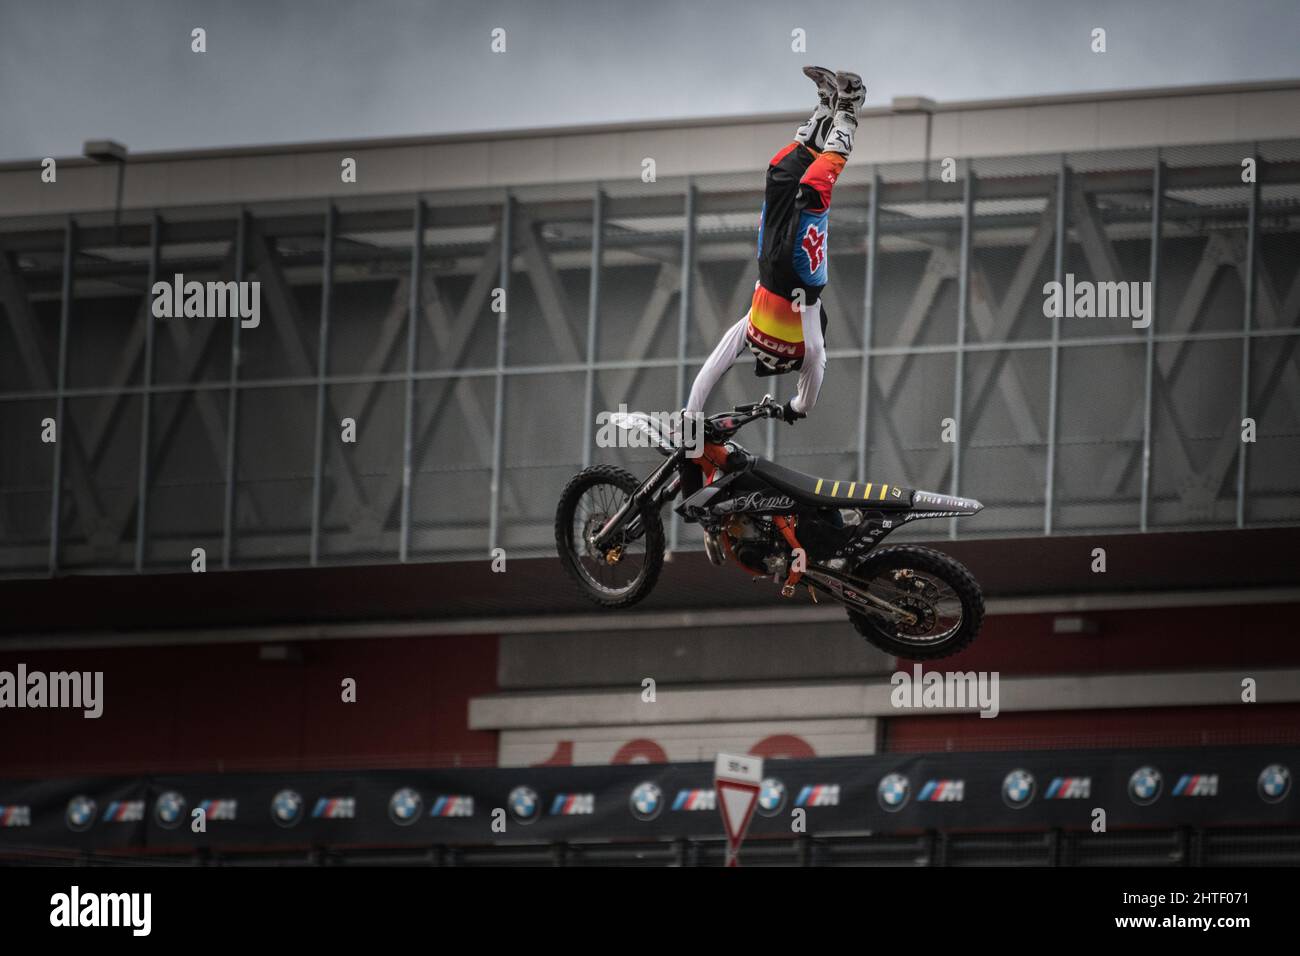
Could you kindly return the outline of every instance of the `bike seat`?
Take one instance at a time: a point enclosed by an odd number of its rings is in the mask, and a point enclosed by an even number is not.
[[[909,510],[912,506],[914,490],[891,484],[827,479],[805,474],[764,459],[758,458],[753,468],[753,474],[800,502],[819,507],[843,508],[848,507],[856,508],[869,507],[882,510]]]

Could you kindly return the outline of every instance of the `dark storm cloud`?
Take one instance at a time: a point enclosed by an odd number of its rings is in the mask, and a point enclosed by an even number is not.
[[[460,2],[267,0],[220,3],[210,0],[0,0],[0,159],[76,154],[83,139],[111,135],[136,151],[797,110],[807,105],[809,89],[797,68],[805,61],[856,69],[868,79],[869,105],[885,103],[894,95],[919,94],[945,100],[1292,77],[1300,74],[1300,7],[1293,0],[1104,2],[1088,4],[1063,0],[913,0],[909,2],[818,2],[651,0]],[[1089,31],[1098,25],[1108,30],[1109,53],[1089,52]],[[208,31],[208,53],[190,53],[190,30],[199,25]],[[507,29],[508,53],[489,52],[490,30]],[[791,53],[790,31],[807,30],[808,53]]]

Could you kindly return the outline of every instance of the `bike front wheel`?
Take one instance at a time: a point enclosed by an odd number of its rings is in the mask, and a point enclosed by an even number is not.
[[[663,522],[658,511],[647,507],[630,515],[605,548],[597,549],[591,542],[592,537],[623,505],[641,484],[631,473],[613,466],[598,465],[586,468],[573,477],[564,488],[557,509],[555,527],[557,550],[566,570],[585,596],[594,603],[607,608],[626,608],[643,599],[654,587],[662,568],[665,546]]]

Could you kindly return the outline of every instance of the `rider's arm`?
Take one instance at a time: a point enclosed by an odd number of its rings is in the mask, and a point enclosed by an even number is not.
[[[749,317],[748,313],[726,332],[699,372],[692,387],[686,407],[687,412],[703,412],[704,405],[710,393],[720,378],[731,366],[744,349],[745,334]]]
[[[797,393],[790,403],[796,413],[806,415],[816,403],[821,386],[826,362],[825,348],[821,324],[821,305],[820,300],[802,310],[802,322],[805,351],[799,377]]]

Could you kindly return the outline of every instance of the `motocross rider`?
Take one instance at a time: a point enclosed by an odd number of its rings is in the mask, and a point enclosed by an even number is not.
[[[797,129],[793,140],[775,153],[767,168],[765,194],[760,217],[757,254],[759,272],[749,312],[726,331],[696,377],[684,412],[701,413],[712,389],[728,369],[749,354],[755,359],[754,373],[761,377],[799,371],[797,392],[783,407],[781,416],[789,425],[806,416],[818,399],[826,361],[824,338],[827,318],[819,296],[827,282],[828,218],[832,189],[851,151],[857,123],[857,109],[865,100],[865,88],[859,75],[806,65],[802,70],[817,86],[818,104],[809,119]],[[683,499],[699,489],[702,477],[698,468],[686,468],[683,474]]]

